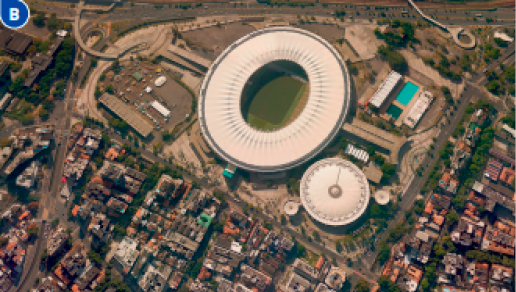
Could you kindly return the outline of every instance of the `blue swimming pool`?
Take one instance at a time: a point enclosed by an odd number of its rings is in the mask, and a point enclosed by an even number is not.
[[[406,82],[402,89],[398,94],[395,100],[399,102],[405,106],[407,106],[418,90],[419,88],[418,86],[409,81],[407,82]]]
[[[402,109],[393,104],[392,103],[386,111],[386,113],[390,115],[393,119],[397,120],[402,113],[403,111]]]

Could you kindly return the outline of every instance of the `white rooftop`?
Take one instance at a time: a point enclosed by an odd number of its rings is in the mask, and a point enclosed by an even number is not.
[[[301,201],[305,209],[313,218],[327,225],[339,226],[351,223],[361,216],[366,209],[370,198],[370,192],[369,185],[365,176],[362,172],[356,165],[349,161],[338,158],[328,158],[319,161],[312,165],[304,174],[300,184]]]
[[[374,193],[374,195],[375,201],[380,205],[387,205],[390,199],[390,196],[388,192],[384,190],[379,190]]]
[[[498,31],[494,33],[494,38],[499,38],[507,42],[513,42],[514,40],[515,39],[506,34],[502,32],[498,32]]]
[[[200,89],[198,115],[199,123],[206,141],[215,152],[226,161],[238,167],[257,172],[278,172],[297,166],[312,158],[327,146],[338,132],[345,119],[350,104],[350,84],[347,69],[341,57],[332,45],[322,38],[310,32],[292,27],[271,27],[252,32],[236,41],[223,51],[207,72]],[[301,66],[308,75],[310,86],[310,93],[305,107],[301,113],[292,123],[278,130],[266,132],[256,129],[247,124],[241,113],[241,92],[252,74],[265,65],[277,60],[288,60]]]
[[[289,216],[291,216],[296,215],[299,209],[299,203],[296,202],[291,200],[289,200],[285,203],[284,208],[284,212]]]
[[[434,99],[433,94],[426,90],[421,92],[418,98],[409,111],[402,122],[413,129],[418,123],[424,114],[428,109]]]
[[[170,112],[167,108],[157,101],[153,101],[151,104],[152,107],[162,115],[167,118],[170,117]]]
[[[402,75],[397,72],[393,70],[394,71],[391,71],[383,82],[379,87],[369,102],[371,104],[377,108],[380,108],[385,101],[389,95],[400,81],[402,77]]]
[[[161,76],[157,78],[154,83],[156,87],[160,87],[165,84],[167,80],[165,76]]]

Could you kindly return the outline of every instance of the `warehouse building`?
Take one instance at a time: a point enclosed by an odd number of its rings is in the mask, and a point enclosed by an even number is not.
[[[105,93],[100,97],[99,102],[100,102],[118,116],[126,122],[137,132],[143,137],[148,137],[153,130],[153,127],[147,122],[143,118],[143,117],[119,99],[112,95],[107,93]]]
[[[431,92],[424,90],[419,96],[419,97],[414,104],[405,117],[403,123],[410,127],[410,128],[414,129],[426,111],[428,110],[434,99],[434,98]]]
[[[54,55],[64,40],[64,37],[57,37],[52,45],[51,45],[46,53],[37,53],[31,60],[31,70],[29,74],[25,80],[23,86],[30,87],[42,73],[47,69],[54,59]]]
[[[33,40],[30,36],[8,29],[4,29],[0,31],[0,49],[1,49],[13,54],[20,55],[24,54],[28,47],[32,44]]]
[[[371,104],[376,108],[380,108],[402,79],[402,75],[395,71],[391,71],[386,78],[379,87],[372,97],[369,102]]]
[[[5,94],[1,100],[0,101],[0,110],[4,110],[6,108],[10,101],[12,97],[12,94],[8,93],[5,93]]]
[[[345,123],[342,128],[349,139],[362,145],[375,145],[376,150],[389,155],[389,162],[392,164],[398,164],[398,155],[400,150],[407,140],[407,138],[403,136],[398,136],[355,118],[353,118],[352,123]]]

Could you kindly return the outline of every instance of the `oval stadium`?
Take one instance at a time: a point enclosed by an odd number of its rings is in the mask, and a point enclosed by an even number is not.
[[[255,172],[279,172],[295,167],[311,159],[328,145],[339,131],[346,117],[350,103],[350,82],[347,69],[337,50],[327,41],[313,33],[293,27],[278,26],[255,31],[239,39],[223,51],[209,69],[200,87],[198,111],[198,118],[204,138],[213,150],[223,159],[234,166]]]

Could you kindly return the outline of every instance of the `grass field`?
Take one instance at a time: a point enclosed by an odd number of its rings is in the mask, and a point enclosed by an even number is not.
[[[245,120],[252,126],[264,130],[273,130],[282,127],[288,121],[305,90],[306,84],[290,77],[276,72],[267,72],[262,74],[264,80],[255,79],[255,88],[248,91],[247,105],[245,106],[246,110],[243,110]]]

